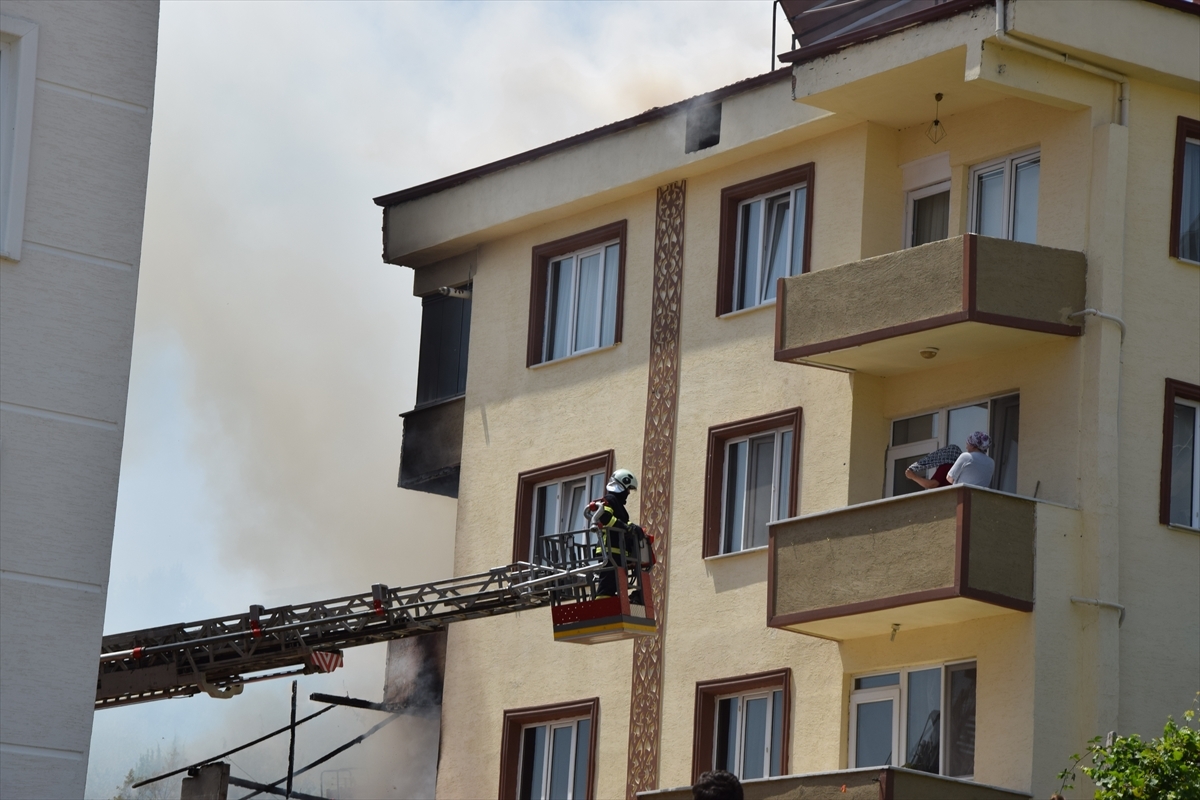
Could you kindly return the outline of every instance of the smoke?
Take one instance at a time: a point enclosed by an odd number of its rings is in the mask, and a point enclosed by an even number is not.
[[[760,3],[163,3],[153,133],[132,370],[106,627],[111,632],[237,612],[252,604],[299,603],[368,590],[375,581],[399,586],[451,576],[455,502],[396,488],[402,412],[414,403],[420,304],[411,296],[411,271],[381,263],[380,211],[371,198],[552,141],[765,71],[771,3]],[[252,686],[230,702],[196,698],[107,710],[95,716],[88,796],[112,796],[141,752],[178,737],[189,758],[198,760],[286,723],[289,686],[277,680]],[[316,771],[345,769],[377,796],[432,795],[438,719],[408,715]],[[381,700],[385,647],[348,650],[344,671],[301,679],[301,698],[315,691]],[[315,758],[379,722],[380,712],[337,709],[300,729],[297,762]],[[233,757],[233,774],[270,782],[286,766],[286,736]],[[312,783],[296,787],[320,795],[320,774]]]

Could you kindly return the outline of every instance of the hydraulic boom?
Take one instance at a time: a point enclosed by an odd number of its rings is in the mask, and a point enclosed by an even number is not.
[[[590,644],[656,633],[651,592],[642,570],[653,568],[647,537],[622,528],[592,529],[540,536],[537,563],[518,562],[484,572],[397,590],[377,583],[371,592],[308,604],[275,607],[250,606],[248,613],[104,636],[102,643],[95,705],[96,709],[205,693],[218,698],[239,695],[246,683],[304,673],[331,671],[341,665],[344,648],[441,631],[450,623],[553,605],[554,640]]]
[[[102,643],[96,699],[96,709],[207,692],[217,697],[238,694],[245,683],[304,672],[329,671],[339,663],[343,648],[434,632],[453,622],[510,613],[551,604],[551,586],[584,581],[575,571],[520,562],[481,573],[400,589],[377,584],[370,593],[312,603],[266,609],[256,605],[243,614],[104,636]]]

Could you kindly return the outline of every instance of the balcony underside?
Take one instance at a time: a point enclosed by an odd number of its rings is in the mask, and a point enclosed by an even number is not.
[[[1034,545],[1038,502],[976,487],[963,486],[923,492],[771,524],[768,596],[768,625],[828,639],[843,640],[888,634],[897,623],[903,631],[1033,610]]]
[[[744,800],[881,800],[1020,800],[1031,797],[1028,793],[981,784],[972,781],[935,775],[898,767],[875,767],[793,775],[742,781]],[[638,793],[638,797],[648,800],[691,800],[693,796],[690,786]]]
[[[934,327],[897,335],[894,330],[883,330],[866,335],[867,340],[840,349],[789,358],[793,363],[806,363],[856,371],[884,377],[965,362],[1002,351],[1018,349],[1042,343],[1062,340],[1062,335],[967,320],[945,324],[939,320]],[[924,358],[920,352],[929,348],[939,349],[933,359]],[[825,344],[836,348],[837,342]]]
[[[775,360],[811,364],[887,376],[947,365],[1081,334],[1082,321],[1072,315],[1084,308],[1087,262],[1081,253],[969,234],[865,260],[780,280]]]

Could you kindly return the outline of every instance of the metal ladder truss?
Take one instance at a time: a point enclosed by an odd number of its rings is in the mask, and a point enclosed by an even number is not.
[[[248,613],[104,636],[102,643],[95,705],[96,709],[205,693],[226,698],[238,694],[245,683],[322,670],[321,660],[312,655],[338,653],[345,648],[444,630],[449,623],[516,612],[552,604],[552,596],[572,596],[578,588],[595,580],[596,572],[616,568],[610,561],[582,559],[582,547],[564,566],[519,562],[480,573],[395,590],[377,583],[370,593],[299,605],[270,608],[252,606]]]

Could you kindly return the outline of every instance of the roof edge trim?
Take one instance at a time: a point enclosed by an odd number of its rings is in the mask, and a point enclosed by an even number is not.
[[[384,208],[412,201],[458,186],[476,179],[611,135],[640,126],[677,113],[693,105],[717,102],[734,95],[790,78],[791,66],[785,66],[767,73],[745,79],[713,91],[665,106],[653,108],[640,114],[502,159],[399,191],[375,197],[373,203]]]
[[[829,55],[840,50],[897,32],[912,27],[950,17],[979,6],[991,5],[995,0],[948,0],[948,2],[905,16],[888,20],[877,25],[860,28],[841,36],[779,55],[778,59],[782,62],[795,65]],[[1200,3],[1193,0],[1143,0],[1150,3],[1194,15],[1200,16]]]
[[[778,59],[782,62],[794,65],[832,54],[842,49],[888,35],[915,26],[954,16],[975,7],[994,4],[994,0],[949,0],[947,2],[904,16],[888,20],[878,24],[857,29],[841,36],[831,38],[816,44],[779,55]]]

